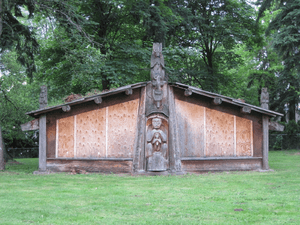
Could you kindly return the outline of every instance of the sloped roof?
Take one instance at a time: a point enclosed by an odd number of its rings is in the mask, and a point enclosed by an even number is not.
[[[234,105],[242,107],[246,106],[251,108],[251,111],[255,111],[269,116],[283,116],[283,114],[270,110],[264,109],[260,107],[245,103],[239,100],[221,95],[214,93],[202,90],[202,89],[187,85],[180,83],[177,82],[173,83],[169,83],[169,85],[175,87],[183,89],[188,89],[192,91],[192,93],[211,98],[215,98],[217,97],[222,99],[222,102],[225,102]],[[105,97],[113,95],[120,93],[125,92],[129,89],[134,89],[142,87],[147,85],[150,81],[146,82],[142,82],[134,84],[121,87],[111,91],[109,91],[99,94],[75,100],[74,101],[59,105],[51,107],[47,107],[42,109],[34,110],[36,111],[27,112],[26,114],[37,118],[41,114],[42,114],[56,110],[60,109],[64,106],[68,105],[70,106],[92,101],[99,97]]]
[[[134,89],[146,86],[147,82],[139,82],[141,83],[131,84],[133,85],[128,85],[109,91],[105,92],[95,95],[87,97],[85,97],[63,104],[51,107],[47,107],[45,108],[32,111],[26,113],[26,115],[28,115],[37,118],[41,114],[47,113],[55,110],[62,109],[62,107],[68,105],[70,106],[79,104],[91,101],[94,101],[96,98],[101,97],[105,97],[113,95],[120,93],[125,92],[130,89]]]
[[[237,99],[232,98],[228,97],[218,94],[202,90],[202,89],[191,86],[176,82],[168,84],[171,85],[171,86],[183,89],[190,89],[192,92],[193,93],[197,94],[211,98],[215,98],[217,97],[222,99],[222,102],[225,102],[234,105],[242,107],[246,106],[251,108],[251,111],[255,111],[260,113],[265,114],[269,116],[283,116],[283,114],[271,110],[265,109],[260,107],[245,103]]]

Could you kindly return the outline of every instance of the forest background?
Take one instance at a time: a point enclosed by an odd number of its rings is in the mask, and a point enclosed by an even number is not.
[[[288,116],[293,132],[300,132],[295,120],[299,103],[300,85],[300,0],[187,0],[7,0],[0,0],[0,123],[6,145],[10,147],[24,147],[36,145],[37,139],[36,132],[21,132],[20,125],[32,119],[25,115],[26,112],[39,108],[39,94],[41,85],[48,86],[48,104],[53,105],[62,103],[64,98],[72,93],[84,95],[143,81],[150,80],[150,59],[153,42],[162,42],[166,66],[166,74],[169,82],[179,82],[231,97],[243,99],[250,104],[259,105],[259,98],[262,87],[267,87],[270,94],[270,109],[284,114],[281,120],[284,124]]]

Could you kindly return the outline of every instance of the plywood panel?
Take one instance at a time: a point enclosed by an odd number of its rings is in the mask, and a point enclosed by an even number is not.
[[[210,157],[217,156],[234,156],[234,141],[235,143],[234,136],[234,117],[233,115],[206,108],[206,156]]]
[[[94,110],[76,115],[76,157],[90,158],[91,157],[95,158],[96,157],[105,157],[106,152],[106,112],[105,108],[101,108],[103,109]]]
[[[175,104],[178,124],[179,142],[182,157],[204,157],[204,150],[205,144],[204,146],[205,141],[204,137],[205,109],[204,107],[184,101],[179,100],[175,98]]]
[[[136,125],[138,112],[139,99],[130,101],[114,105],[108,107],[108,122],[107,126],[108,131],[107,133],[108,137],[107,138],[108,142],[107,153],[107,157],[133,157],[133,149],[136,129]]]
[[[253,138],[252,125],[252,121],[244,118],[238,117],[236,117],[236,156],[252,156],[253,149],[252,136]]]
[[[58,143],[57,156],[60,157],[68,158],[70,157],[74,157],[74,116],[70,116],[72,117],[68,117],[61,119],[59,119],[57,124],[58,128]]]

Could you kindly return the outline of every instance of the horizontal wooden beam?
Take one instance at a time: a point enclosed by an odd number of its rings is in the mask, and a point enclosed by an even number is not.
[[[21,130],[23,131],[27,131],[38,130],[39,128],[39,119],[35,119],[33,120],[28,122],[21,125]]]
[[[180,159],[183,161],[202,161],[219,160],[249,160],[262,159],[262,157],[204,157],[206,158],[202,157],[185,157]]]
[[[278,131],[284,131],[285,126],[281,124],[277,123],[279,122],[273,121],[269,121],[269,130]]]
[[[77,161],[77,160],[82,161],[133,161],[133,158],[47,158],[47,160],[62,160]]]

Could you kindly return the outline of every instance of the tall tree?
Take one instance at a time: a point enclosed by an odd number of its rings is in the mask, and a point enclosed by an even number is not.
[[[239,61],[239,56],[233,51],[236,45],[243,44],[253,45],[259,43],[260,37],[257,32],[258,27],[255,23],[255,11],[246,1],[230,0],[229,1],[221,0],[209,1],[211,0],[193,0],[191,1],[177,0],[175,5],[179,8],[183,7],[190,10],[185,16],[181,29],[177,29],[176,35],[170,40],[170,44],[178,45],[184,48],[188,48],[187,52],[195,51],[194,55],[198,58],[190,57],[186,59],[191,64],[190,68],[197,68],[198,72],[187,71],[184,66],[180,71],[181,75],[181,80],[184,81],[186,77],[190,77],[194,85],[198,85],[206,90],[218,92],[221,86],[218,84],[224,84],[228,78],[224,72],[237,65]]]
[[[279,95],[277,101],[277,105],[281,105],[281,109],[285,103],[289,107],[288,114],[290,120],[295,120],[295,110],[299,103],[300,85],[300,54],[299,50],[300,46],[300,37],[299,33],[300,27],[300,0],[289,0],[285,1],[281,0],[268,0],[264,1],[258,1],[261,5],[259,16],[262,16],[266,10],[272,8],[279,9],[279,13],[273,18],[267,30],[267,34],[273,37],[273,47],[281,58],[284,64],[284,68],[279,77],[279,83],[277,91]]]

